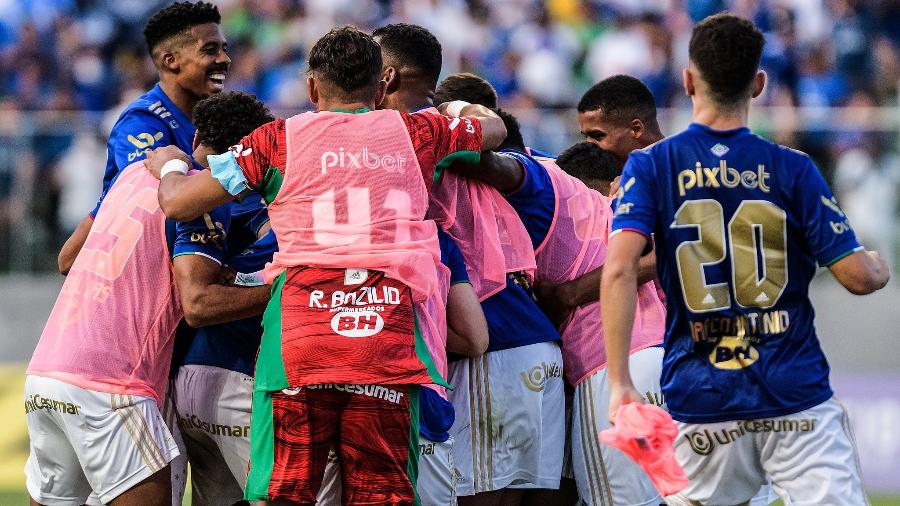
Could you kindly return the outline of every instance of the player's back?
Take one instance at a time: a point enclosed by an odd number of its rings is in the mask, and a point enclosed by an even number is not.
[[[807,155],[771,143],[743,128],[720,132],[695,123],[683,132],[630,157],[625,173],[616,212],[615,230],[630,229],[655,233],[658,268],[668,301],[666,352],[662,382],[669,408],[678,420],[701,423],[740,418],[757,418],[783,415],[809,408],[829,398],[828,367],[817,340],[813,323],[814,316],[807,289],[818,264],[826,266],[860,247],[817,169]]]
[[[176,291],[166,238],[165,217],[159,206],[157,195],[159,182],[138,163],[134,163],[121,172],[103,201],[89,235],[65,281],[28,368],[27,374],[50,377],[90,390],[153,397],[159,402],[164,390],[172,349],[172,337],[182,314]]]

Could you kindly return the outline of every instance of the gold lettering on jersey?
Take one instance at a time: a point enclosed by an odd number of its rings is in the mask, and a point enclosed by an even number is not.
[[[695,188],[723,188],[732,189],[741,186],[748,189],[758,189],[766,193],[770,191],[769,181],[770,175],[763,164],[758,164],[756,171],[746,170],[740,171],[727,165],[727,161],[723,159],[717,167],[703,167],[701,162],[696,162],[695,168],[682,170],[677,176],[679,195],[685,197],[688,190]]]
[[[715,316],[701,320],[688,322],[694,342],[702,342],[715,343],[724,336],[736,336],[742,338],[746,337],[758,341],[760,336],[771,336],[781,334],[788,330],[790,323],[789,313],[785,309],[765,312],[752,312],[732,317],[725,317]]]

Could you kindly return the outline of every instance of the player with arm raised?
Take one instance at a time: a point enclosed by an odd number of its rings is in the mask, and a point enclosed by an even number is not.
[[[477,160],[483,148],[494,148],[506,136],[502,121],[485,108],[473,106],[462,109],[462,118],[372,110],[384,97],[380,48],[370,36],[350,27],[330,30],[310,50],[308,92],[318,111],[267,124],[246,137],[225,156],[207,157],[212,170],[185,177],[183,155],[166,147],[148,157],[147,167],[161,176],[160,203],[167,215],[189,220],[253,188],[264,197],[279,246],[265,277],[274,282],[272,300],[263,319],[264,331],[255,374],[250,473],[244,497],[250,500],[314,501],[321,484],[330,446],[339,454],[343,495],[347,502],[412,502],[414,498],[417,441],[419,385],[446,384],[445,345],[441,338],[444,320],[436,227],[423,219],[434,171],[456,157]]]
[[[163,214],[157,196],[159,183],[138,161],[121,170],[97,211],[96,220],[65,282],[26,372],[25,398],[31,450],[26,468],[26,484],[33,501],[48,505],[63,498],[80,505],[93,493],[105,504],[169,506],[173,502],[169,464],[179,453],[160,411],[165,396],[175,328],[182,316]],[[206,290],[207,320],[213,322],[260,312],[268,297],[268,287],[244,288],[217,285]],[[234,113],[246,132],[259,124],[225,104]],[[197,151],[210,152],[202,144]]]
[[[191,152],[195,129],[190,119],[195,104],[200,100],[222,90],[231,62],[227,52],[227,45],[219,27],[220,15],[216,6],[205,2],[177,2],[163,8],[151,17],[143,31],[148,50],[159,73],[159,83],[127,106],[113,126],[108,141],[108,156],[101,195],[95,208],[78,226],[60,251],[58,262],[60,272],[66,274],[74,261],[89,232],[98,208],[116,175],[128,165],[144,158],[145,154],[156,147],[174,145],[187,153]]]
[[[623,173],[601,292],[602,312],[605,323],[611,388],[610,417],[623,404],[643,400],[633,386],[627,358],[633,314],[637,260],[654,233],[659,275],[669,303],[662,384],[669,411],[680,427],[675,452],[692,483],[671,503],[738,504],[749,500],[769,475],[777,492],[790,504],[865,504],[853,440],[847,429],[847,413],[833,395],[828,382],[829,368],[816,337],[808,288],[817,266],[827,267],[852,293],[863,294],[882,288],[890,278],[887,265],[877,253],[864,251],[818,170],[808,156],[757,137],[746,127],[750,100],[762,92],[766,75],[758,70],[764,37],[749,21],[730,15],[715,15],[695,26],[689,46],[690,65],[684,72],[684,86],[693,103],[693,124],[685,131],[630,156]]]

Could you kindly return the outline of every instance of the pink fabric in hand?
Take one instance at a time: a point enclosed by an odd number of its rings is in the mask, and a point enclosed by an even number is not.
[[[662,496],[667,496],[683,490],[689,483],[686,474],[675,458],[673,444],[678,434],[677,426],[666,411],[654,405],[637,403],[631,403],[618,407],[615,426],[600,433],[599,439],[604,443],[620,450],[641,466]]]

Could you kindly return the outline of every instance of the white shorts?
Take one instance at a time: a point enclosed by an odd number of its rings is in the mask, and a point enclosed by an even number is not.
[[[217,367],[201,365],[186,365],[180,367],[175,382],[174,396],[179,428],[182,433],[191,467],[192,501],[198,505],[230,505],[243,499],[243,490],[246,483],[250,451],[249,429],[253,387],[253,378],[239,372]]]
[[[180,453],[154,399],[139,396],[112,394],[87,390],[50,378],[28,375],[25,384],[25,398],[26,418],[30,441],[30,453],[25,469],[27,490],[33,499],[46,506],[84,504],[94,490],[102,503],[108,503],[166,466]]]
[[[708,504],[741,504],[751,499],[770,478],[773,490],[789,505],[866,505],[867,500],[862,487],[857,454],[847,412],[837,399],[832,398],[812,408],[790,415],[768,419],[746,420],[703,424],[679,423],[679,436],[675,443],[676,456],[691,481],[687,489],[666,499],[671,504],[687,504],[692,501]]]
[[[659,505],[662,499],[649,478],[635,462],[619,450],[599,442],[599,432],[611,427],[608,417],[610,391],[607,379],[607,370],[604,368],[589,376],[576,386],[573,406],[572,435],[571,439],[573,468],[579,495],[584,503],[590,506],[612,504],[625,506],[642,505]],[[651,347],[633,353],[629,358],[629,366],[635,386],[652,404],[664,405],[660,384],[663,348]]]
[[[181,506],[186,488],[188,473],[188,463],[187,452],[181,432],[178,426],[177,418],[175,410],[174,393],[175,383],[175,379],[170,379],[168,385],[166,396],[163,403],[162,415],[167,427],[175,440],[179,453],[169,464],[170,468],[172,491],[172,506]],[[94,506],[101,503],[91,503],[89,498],[88,506]]]
[[[454,440],[453,459],[458,477],[457,496],[465,496],[507,488],[535,488],[558,489],[562,467],[565,438],[565,413],[561,353],[557,343],[540,343],[531,345],[486,353],[476,359],[462,359],[449,365],[450,384],[455,388],[448,394],[455,408],[456,418],[450,432]]]
[[[453,506],[457,505],[456,492],[456,478],[452,453],[453,437],[444,442],[434,442],[420,436],[419,445],[418,477],[416,489],[421,501],[422,506]]]

